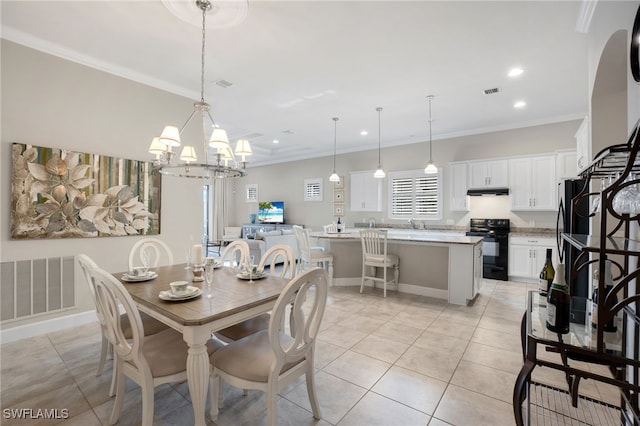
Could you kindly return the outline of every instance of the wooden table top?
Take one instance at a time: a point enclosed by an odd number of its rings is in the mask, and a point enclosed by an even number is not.
[[[195,326],[209,323],[270,301],[275,301],[288,282],[285,278],[269,275],[252,283],[247,280],[243,280],[236,277],[233,269],[229,267],[223,267],[215,270],[212,286],[213,292],[213,299],[206,298],[204,294],[193,299],[181,301],[166,301],[159,298],[159,292],[170,289],[170,282],[183,280],[188,281],[189,285],[203,289],[206,287],[206,281],[198,282],[192,282],[193,275],[190,269],[185,269],[186,264],[175,265],[152,268],[158,274],[157,278],[147,281],[134,283],[122,281],[123,273],[113,273],[115,277],[120,280],[132,297],[134,301],[167,317],[184,326]]]

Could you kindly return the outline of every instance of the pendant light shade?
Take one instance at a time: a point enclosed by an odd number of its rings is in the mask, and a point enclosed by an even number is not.
[[[434,95],[427,95],[428,103],[428,112],[429,134],[429,158],[428,163],[424,170],[425,174],[433,174],[438,172],[437,166],[433,163],[432,156],[432,114],[431,105]]]
[[[379,141],[378,152],[378,167],[375,173],[374,174],[374,178],[376,178],[380,179],[385,178],[386,175],[384,171],[381,166],[381,126],[380,121],[381,123],[381,111],[384,109],[381,107],[377,107],[376,110],[378,113],[378,137]]]
[[[336,171],[336,156],[337,134],[337,121],[340,119],[337,117],[333,117],[332,119],[334,122],[334,140],[333,161],[333,171],[329,178],[329,181],[332,182],[337,183],[335,182],[340,182],[340,178]]]

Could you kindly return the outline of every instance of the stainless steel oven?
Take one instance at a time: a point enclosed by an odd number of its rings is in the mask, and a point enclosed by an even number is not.
[[[508,236],[510,229],[510,223],[509,219],[470,219],[470,228],[466,235],[471,236],[483,236],[482,248],[483,256],[483,278],[508,281]]]

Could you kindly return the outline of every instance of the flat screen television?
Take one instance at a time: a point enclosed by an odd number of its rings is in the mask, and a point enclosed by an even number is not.
[[[258,215],[258,221],[261,223],[284,224],[284,201],[269,201],[267,202],[259,202]]]

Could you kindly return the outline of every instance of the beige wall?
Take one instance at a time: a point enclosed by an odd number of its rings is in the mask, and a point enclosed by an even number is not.
[[[469,136],[438,140],[433,142],[433,159],[444,171],[444,216],[442,220],[424,222],[437,225],[452,224],[463,227],[467,226],[470,217],[500,217],[510,218],[514,226],[525,227],[531,226],[555,228],[555,212],[510,212],[508,197],[472,197],[471,202],[471,211],[467,214],[449,211],[448,162],[551,152],[561,149],[576,148],[574,135],[581,122],[576,120],[565,122]],[[245,184],[257,184],[259,199],[263,201],[272,200],[284,200],[286,207],[286,222],[306,225],[316,230],[336,219],[332,215],[332,184],[327,180],[333,166],[333,157],[319,158],[251,168],[247,177],[235,181],[235,225],[248,221],[249,214],[257,208],[255,203],[245,203],[244,198]],[[403,223],[387,220],[386,207],[387,179],[383,186],[383,213],[351,212],[349,208],[349,171],[373,170],[377,165],[377,150],[374,146],[372,150],[337,155],[336,166],[338,174],[345,176],[345,190],[346,224],[351,227],[356,222],[366,222],[371,217],[378,222]],[[382,164],[385,171],[423,169],[426,164],[426,142],[382,149]],[[323,178],[324,198],[322,202],[304,202],[303,197],[304,179]]]

